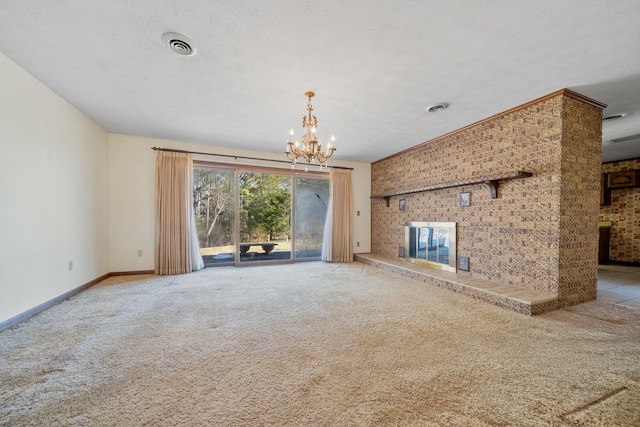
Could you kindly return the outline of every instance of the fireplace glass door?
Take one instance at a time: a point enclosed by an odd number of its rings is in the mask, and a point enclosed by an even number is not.
[[[407,260],[415,263],[450,271],[456,271],[456,255],[455,251],[456,243],[456,230],[455,223],[417,222],[410,222],[405,225],[405,243]]]

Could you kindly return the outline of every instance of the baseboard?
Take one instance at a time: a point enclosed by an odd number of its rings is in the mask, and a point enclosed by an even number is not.
[[[154,274],[154,270],[140,270],[138,271],[130,271],[114,272],[110,273],[110,276],[120,276],[137,275]]]
[[[101,276],[52,299],[28,310],[0,323],[0,332],[16,326],[20,323],[56,305],[72,297],[94,285],[112,276],[136,275],[141,274],[153,274],[154,270],[145,270],[141,271],[133,271],[108,273]]]

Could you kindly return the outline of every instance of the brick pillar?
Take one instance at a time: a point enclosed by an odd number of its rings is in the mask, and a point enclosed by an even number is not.
[[[559,264],[557,290],[559,307],[572,305],[596,299],[597,289],[598,242],[599,237],[598,228],[602,150],[602,110],[604,106],[591,100],[570,96],[563,96],[560,180],[559,247]]]

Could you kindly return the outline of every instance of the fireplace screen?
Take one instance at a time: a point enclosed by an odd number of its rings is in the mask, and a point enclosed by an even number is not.
[[[405,225],[405,256],[408,261],[427,266],[441,269],[456,272],[456,223],[450,222],[407,222]]]

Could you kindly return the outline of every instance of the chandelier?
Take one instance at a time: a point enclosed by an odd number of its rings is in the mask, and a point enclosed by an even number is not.
[[[310,91],[305,93],[308,98],[307,111],[307,115],[303,116],[302,122],[302,126],[305,132],[302,137],[302,142],[297,141],[293,141],[294,130],[290,129],[290,139],[287,143],[285,153],[288,159],[292,161],[292,169],[294,169],[299,158],[303,158],[305,165],[305,172],[308,171],[308,166],[315,163],[317,161],[320,167],[327,167],[326,163],[336,149],[334,145],[335,137],[331,135],[331,140],[327,143],[326,150],[323,152],[320,140],[316,135],[317,123],[316,115],[312,115],[313,108],[311,104],[311,99],[315,94]]]

